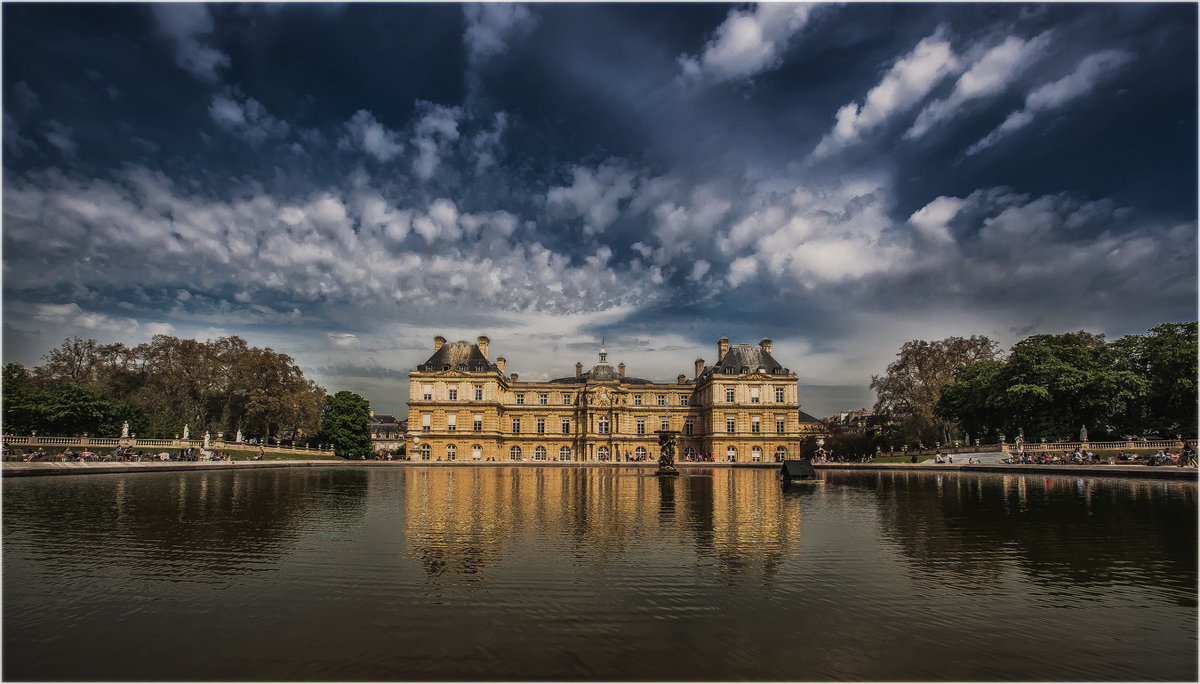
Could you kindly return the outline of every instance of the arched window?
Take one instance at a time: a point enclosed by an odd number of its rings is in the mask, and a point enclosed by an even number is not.
[[[787,456],[787,449],[783,446],[778,446],[776,450],[775,457],[775,461],[780,462],[786,460]]]
[[[598,457],[600,461],[607,461],[609,457],[609,450],[607,446],[600,446],[598,450]]]
[[[482,449],[481,445],[472,445],[472,460],[478,461],[482,459]]]
[[[521,448],[518,446],[513,446],[510,450],[510,461],[521,461]]]
[[[545,446],[536,446],[534,454],[534,461],[545,461],[547,452]]]
[[[559,461],[566,461],[571,460],[571,449],[567,446],[562,446],[559,451]]]
[[[736,461],[737,453],[735,446],[728,446],[726,452],[726,460],[731,462]]]
[[[456,460],[456,455],[457,447],[453,444],[446,445],[446,460]]]
[[[426,461],[430,460],[431,456],[431,446],[427,443],[420,446],[420,459]]]
[[[696,460],[696,452],[695,448],[689,446],[685,448],[684,452],[685,460],[690,461]]]
[[[647,450],[643,447],[640,446],[635,449],[635,459],[638,461],[642,461],[646,460]]]
[[[761,462],[762,458],[762,451],[760,447],[754,446],[751,453],[752,462]]]

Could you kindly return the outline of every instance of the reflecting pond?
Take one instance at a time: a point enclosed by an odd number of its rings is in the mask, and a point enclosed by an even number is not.
[[[690,469],[678,478],[658,478],[646,470],[616,467],[409,467],[316,468],[15,478],[3,480],[3,675],[6,680],[1137,680],[1197,679],[1197,488],[1195,483],[1077,477],[888,471],[823,472],[821,483],[783,490],[769,469]]]

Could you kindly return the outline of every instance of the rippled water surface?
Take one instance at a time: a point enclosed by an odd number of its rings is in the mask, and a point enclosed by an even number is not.
[[[1197,675],[1197,487],[1193,483],[1095,478],[885,472],[823,473],[821,483],[783,492],[771,470],[698,470],[667,480],[636,469],[493,467],[331,468],[12,478],[3,479],[3,677],[7,680],[909,680],[1195,680]]]

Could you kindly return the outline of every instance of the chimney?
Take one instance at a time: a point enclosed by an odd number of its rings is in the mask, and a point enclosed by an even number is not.
[[[481,353],[486,360],[489,356],[489,349],[490,339],[485,335],[480,335],[477,339],[477,345]]]
[[[503,374],[505,373],[505,365],[506,359],[503,357],[498,357],[496,360],[496,364],[500,373]]]
[[[680,373],[677,377],[677,384],[683,384],[686,382],[686,378],[685,374]]]
[[[575,366],[575,374],[576,378],[581,377],[582,371],[583,366],[581,362],[577,362]]]
[[[516,383],[518,380],[518,373],[515,372],[511,374],[511,382]]]
[[[618,372],[620,377],[625,377],[626,371],[626,367],[623,362],[618,365]]]
[[[694,363],[695,367],[695,379],[698,379],[699,375],[703,372],[704,364],[704,360],[700,358],[697,358]]]
[[[434,337],[434,352],[438,351],[446,343],[446,339],[443,335],[438,335]]]
[[[723,337],[718,340],[717,352],[718,350],[718,363],[722,360],[728,351],[730,342],[727,337]]]
[[[766,354],[771,354],[772,341],[768,338],[763,338],[759,343],[760,346]]]

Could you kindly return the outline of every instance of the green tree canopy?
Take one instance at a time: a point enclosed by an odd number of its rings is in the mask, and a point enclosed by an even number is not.
[[[118,343],[104,345],[73,336],[43,357],[45,363],[24,374],[21,382],[45,389],[65,387],[95,391],[106,398],[138,407],[144,419],[138,429],[139,436],[168,438],[181,433],[185,423],[196,433],[207,431],[233,436],[240,429],[245,437],[305,440],[318,432],[325,391],[307,378],[289,355],[250,346],[238,336],[201,341],[156,334],[150,342],[131,347]],[[10,401],[7,375],[3,399]],[[66,433],[71,435],[85,429],[79,426]],[[16,429],[6,421],[6,429]]]
[[[898,429],[902,440],[932,444],[937,441],[949,442],[954,423],[934,413],[934,407],[944,386],[950,383],[960,369],[974,362],[994,359],[996,355],[996,343],[984,336],[971,336],[970,338],[952,337],[936,341],[912,340],[903,345],[896,360],[888,366],[883,376],[872,376],[870,386],[878,396],[873,410],[880,418],[891,421]]]
[[[364,457],[370,454],[372,449],[370,429],[370,407],[368,401],[356,393],[343,390],[325,398],[323,410],[321,414],[321,430],[324,440],[332,444],[336,455],[346,458]]]

